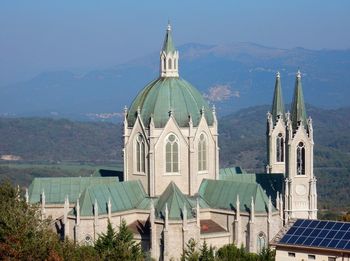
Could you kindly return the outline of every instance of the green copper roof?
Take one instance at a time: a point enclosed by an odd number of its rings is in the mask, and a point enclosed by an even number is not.
[[[292,126],[294,130],[297,129],[299,121],[300,122],[302,122],[306,129],[307,127],[307,118],[304,100],[302,87],[301,78],[300,72],[299,71],[296,80],[294,94],[291,111],[291,114]]]
[[[31,184],[29,188],[29,203],[36,203],[40,202],[41,194],[44,190],[46,204],[64,203],[66,195],[68,197],[70,202],[74,202],[78,199],[80,194],[88,187],[92,185],[106,183],[118,183],[118,179],[114,177],[103,178],[99,177],[57,177],[53,178],[35,178]]]
[[[220,180],[221,179],[225,179],[220,177],[235,175],[236,174],[245,174],[246,172],[245,170],[238,166],[234,166],[236,167],[221,168],[219,171]]]
[[[124,182],[116,182],[107,184],[103,184],[95,185],[86,188],[79,199],[80,207],[80,211],[81,216],[94,216],[94,210],[93,206],[96,199],[98,206],[98,215],[107,214],[107,206],[109,198],[111,202],[112,212],[116,212],[134,209],[138,208],[140,204],[147,196],[144,190],[140,181],[126,181]],[[146,207],[149,205],[145,204],[144,206]]]
[[[160,77],[149,84],[139,93],[133,102],[128,113],[127,118],[129,126],[133,126],[137,116],[138,108],[140,111],[142,120],[145,126],[149,126],[151,116],[153,116],[155,127],[164,127],[169,118],[170,110],[181,128],[189,125],[189,115],[191,115],[193,123],[193,126],[198,126],[201,116],[201,111],[204,107],[204,115],[209,125],[213,125],[213,116],[212,112],[209,108],[208,104],[196,88],[186,81],[180,78],[170,77],[162,78]]]
[[[175,52],[175,49],[172,38],[171,28],[170,24],[169,24],[167,29],[162,50],[167,53],[171,52]]]
[[[222,180],[208,180],[203,180],[199,189],[199,194],[212,208],[232,210],[235,210],[237,196],[239,195],[240,203],[240,212],[249,212],[250,210],[252,196],[255,206],[255,212],[266,212],[268,204],[268,197],[259,184],[251,182],[241,182]],[[236,176],[242,176],[241,174]],[[275,210],[274,206],[272,210]]]
[[[192,205],[185,195],[179,189],[174,182],[171,182],[163,193],[159,198],[155,206],[156,212],[156,216],[164,218],[165,214],[165,208],[167,204],[169,216],[168,217],[169,219],[178,220],[182,219],[183,211],[184,206],[186,206],[187,214],[187,218],[194,218],[192,211],[192,208],[196,206],[196,204]]]
[[[248,173],[240,174],[235,174],[222,173],[221,169],[220,172],[219,176],[220,180],[225,180],[232,181],[240,183],[246,183],[259,184],[267,196],[271,196],[272,202],[275,203],[277,192],[281,193],[283,192],[284,176],[283,174],[246,174]]]
[[[271,110],[272,112],[273,122],[276,122],[277,117],[279,116],[283,118],[285,113],[283,100],[282,95],[281,82],[279,73],[277,73],[275,85],[273,101],[272,110]]]

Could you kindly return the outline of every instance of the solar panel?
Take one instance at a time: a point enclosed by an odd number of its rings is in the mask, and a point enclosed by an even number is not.
[[[308,220],[298,219],[282,238],[279,243],[286,244],[299,245],[304,246],[328,248],[343,249],[350,250],[350,223],[331,221]]]

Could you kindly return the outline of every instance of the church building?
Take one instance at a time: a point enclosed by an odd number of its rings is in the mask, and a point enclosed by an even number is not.
[[[215,107],[210,108],[203,96],[194,86],[180,77],[179,70],[181,65],[179,53],[173,43],[171,26],[168,25],[163,46],[159,58],[159,77],[148,84],[140,91],[129,108],[125,108],[123,142],[124,171],[122,175],[114,176],[35,178],[25,195],[29,204],[40,204],[42,216],[52,218],[56,230],[62,238],[68,237],[80,244],[93,244],[100,234],[106,231],[108,219],[116,229],[123,219],[134,234],[134,238],[141,243],[143,250],[149,252],[151,257],[157,260],[179,259],[189,239],[193,238],[201,246],[205,240],[210,245],[219,248],[226,244],[242,245],[251,252],[261,252],[289,220],[298,218],[317,219],[317,203],[316,180],[313,173],[313,133],[311,117],[307,119],[303,96],[300,71],[296,76],[294,97],[290,113],[286,113],[283,101],[280,74],[277,72],[272,109],[267,115],[267,147],[268,163],[265,174],[248,173],[239,167],[219,168],[218,124]]]

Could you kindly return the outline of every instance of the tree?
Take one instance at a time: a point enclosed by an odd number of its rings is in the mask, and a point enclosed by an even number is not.
[[[8,259],[15,260],[61,260],[61,246],[57,235],[49,228],[50,220],[40,220],[40,212],[37,207],[28,205],[21,197],[20,190],[15,188],[7,181],[0,183],[0,200],[1,204],[0,213],[0,260]]]
[[[217,252],[216,258],[217,256],[218,260],[220,260],[231,261],[229,260],[244,261],[257,261],[258,259],[258,255],[251,253],[247,252],[244,248],[242,244],[240,248],[238,248],[233,244],[229,244],[220,248]]]
[[[99,237],[95,244],[95,248],[98,252],[103,260],[121,260],[125,261],[130,260],[134,261],[143,260],[143,254],[140,245],[134,241],[132,232],[128,228],[124,219],[123,219],[119,228],[119,232],[115,232],[110,222],[108,221],[107,231],[106,234],[102,233]]]
[[[109,260],[112,257],[116,247],[117,243],[117,235],[110,222],[110,220],[108,220],[107,230],[106,234],[104,233],[101,234],[95,244],[95,248],[96,250],[99,254],[101,258],[105,260]]]
[[[213,261],[215,260],[214,255],[214,250],[212,246],[211,245],[208,249],[208,246],[205,239],[201,249],[199,250],[201,251],[200,253],[199,260],[202,261]]]
[[[275,259],[275,250],[271,250],[270,248],[263,248],[261,252],[258,257],[258,260],[261,261],[274,261]]]
[[[186,249],[184,249],[184,252],[181,257],[181,261],[198,261],[199,259],[199,253],[196,248],[197,248],[197,244],[195,240],[192,238],[191,238],[186,245]]]

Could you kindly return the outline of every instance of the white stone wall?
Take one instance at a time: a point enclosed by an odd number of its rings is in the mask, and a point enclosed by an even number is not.
[[[176,120],[173,116],[170,116],[168,121],[164,128],[155,128],[151,125],[145,129],[139,116],[132,128],[125,128],[124,167],[124,180],[141,180],[146,192],[152,196],[160,196],[172,180],[173,180],[183,193],[192,195],[198,192],[198,189],[203,179],[216,179],[218,175],[218,165],[219,163],[218,156],[217,131],[216,120],[213,127],[208,125],[204,117],[201,118],[198,127],[191,127],[181,128],[177,125]],[[172,133],[177,136],[179,143],[179,155],[180,159],[179,172],[172,174],[166,173],[165,164],[165,151],[166,137]],[[143,174],[137,173],[135,169],[135,139],[141,133],[147,139],[146,160],[146,172]],[[203,132],[207,138],[207,171],[198,172],[198,145],[199,137]]]
[[[286,153],[286,127],[283,118],[279,118],[276,123],[276,125],[275,126],[272,120],[271,115],[269,115],[268,120],[268,156],[269,172],[272,173],[281,173],[285,174],[286,170],[285,171]],[[282,162],[277,162],[277,149],[276,142],[277,138],[280,133],[281,133],[284,141],[284,161]]]

